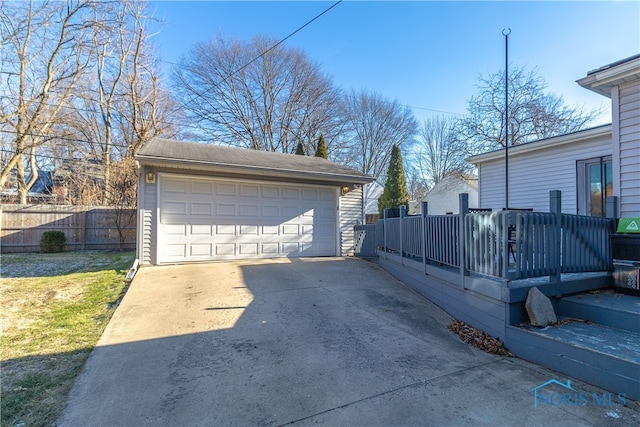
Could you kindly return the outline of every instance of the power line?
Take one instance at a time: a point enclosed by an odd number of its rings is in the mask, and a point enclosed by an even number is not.
[[[50,135],[31,133],[21,133],[27,135],[31,137],[44,138],[51,140],[62,140],[72,142],[84,143],[91,144],[100,144],[96,141],[93,141],[67,137],[54,135]],[[119,144],[111,142],[113,143],[109,144],[114,147],[121,148],[129,148],[128,145]],[[15,134],[19,134],[19,132],[10,130],[6,130],[0,129],[0,132],[5,133]]]
[[[297,33],[328,12],[342,2],[342,0],[339,0],[333,4],[298,28],[292,32],[284,38],[273,45],[248,62],[229,74],[220,81],[213,85],[215,88],[228,79],[244,69],[268,53],[282,44],[287,40]],[[198,96],[203,97],[203,94],[197,94]]]
[[[423,107],[412,106],[410,105],[404,105],[407,107],[414,109],[422,110],[440,113],[458,116],[464,116],[464,114],[451,112]]]

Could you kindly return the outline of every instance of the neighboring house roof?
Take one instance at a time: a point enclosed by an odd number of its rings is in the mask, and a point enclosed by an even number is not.
[[[640,53],[633,56],[620,60],[588,72],[586,77],[577,80],[578,84],[585,88],[602,95],[611,98],[611,88],[626,83],[640,80]]]
[[[272,177],[277,178],[302,179],[309,181],[341,183],[356,183],[365,184],[371,182],[374,178],[348,167],[331,162],[322,158],[236,148],[231,147],[180,141],[158,138],[154,138],[145,144],[135,158],[142,164],[151,166],[216,172],[222,174]]]
[[[521,144],[509,147],[509,156],[522,154],[534,151],[543,150],[551,146],[557,147],[566,144],[572,144],[581,141],[589,141],[595,138],[600,138],[604,136],[611,135],[612,129],[611,123],[583,130]],[[477,165],[489,161],[504,158],[504,148],[501,149],[472,156],[466,159],[469,162]]]
[[[422,200],[429,203],[428,210],[430,214],[440,215],[449,212],[457,212],[459,207],[459,193],[467,193],[469,197],[469,207],[477,207],[478,191],[478,177],[475,175],[453,173],[446,176],[435,185],[426,195]]]
[[[423,199],[423,201],[428,201],[430,195],[438,193],[446,193],[458,189],[465,184],[470,187],[470,189],[477,191],[478,189],[478,175],[453,173],[446,176],[440,181],[427,193]]]
[[[34,183],[28,192],[28,197],[35,197],[50,196],[52,192],[53,182],[53,173],[50,171],[38,171],[38,175]],[[9,180],[7,189],[3,190],[0,194],[4,196],[14,196],[18,194],[17,187],[17,180],[15,172],[12,170]],[[25,182],[30,182],[33,173],[28,169],[25,173]]]

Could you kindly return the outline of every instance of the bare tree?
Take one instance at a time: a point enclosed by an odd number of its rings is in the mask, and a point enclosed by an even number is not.
[[[136,220],[136,213],[135,208],[137,200],[137,176],[133,158],[128,158],[114,163],[114,168],[112,174],[112,178],[105,187],[106,193],[106,204],[113,208],[115,215],[115,223],[119,236],[120,249],[123,250],[127,239],[135,238],[135,234],[131,237],[131,230],[135,228]]]
[[[422,201],[427,194],[429,190],[429,186],[427,180],[423,178],[422,174],[415,166],[412,162],[407,162],[407,166],[405,168],[405,173],[407,186],[407,190],[409,194],[409,201]]]
[[[172,138],[177,135],[177,126],[176,119],[182,118],[175,101],[171,95],[161,83],[157,66],[155,51],[149,40],[151,36],[147,34],[145,20],[140,16],[135,17],[134,35],[135,45],[129,65],[125,70],[126,87],[120,112],[120,134],[124,142],[127,150],[123,157],[131,158],[153,137],[160,136]]]
[[[410,109],[402,106],[396,101],[390,101],[375,92],[359,91],[352,90],[345,97],[345,116],[348,128],[346,145],[348,149],[344,154],[344,162],[350,164],[359,170],[378,178],[386,171],[393,145],[403,146],[411,145],[417,129],[417,123]]]
[[[9,146],[11,153],[0,174],[0,188],[4,187],[12,169],[16,168],[19,203],[26,203],[28,191],[37,178],[36,156],[38,148],[52,137],[57,120],[72,96],[78,82],[91,62],[91,45],[89,41],[95,22],[91,17],[95,3],[88,0],[69,0],[62,2],[57,1],[43,2],[3,2],[0,11],[0,23],[2,34],[2,79],[0,103],[0,121],[2,128],[2,139],[7,138],[9,142],[3,142],[3,146]],[[27,182],[25,178],[25,161],[31,165],[31,179]]]
[[[293,153],[299,140],[311,148],[321,131],[331,141],[332,131],[326,127],[334,125],[338,95],[329,78],[321,73],[318,65],[310,61],[301,50],[283,47],[274,39],[262,36],[253,38],[248,44],[235,39],[226,39],[219,34],[209,42],[196,44],[189,54],[174,71],[174,85],[182,106],[189,118],[202,128],[201,139],[226,144],[261,150]]]
[[[415,167],[422,178],[426,180],[430,188],[439,182],[447,175],[454,172],[470,172],[473,166],[464,160],[469,154],[465,143],[459,136],[457,120],[446,116],[435,116],[424,121],[417,137],[413,152]]]
[[[509,73],[509,144],[514,145],[584,129],[601,113],[597,110],[587,111],[579,107],[568,107],[560,96],[544,92],[548,85],[536,69],[529,71],[521,67],[514,67]],[[479,76],[478,93],[468,101],[468,115],[463,122],[466,137],[477,152],[505,146],[505,74],[503,70],[485,77]]]

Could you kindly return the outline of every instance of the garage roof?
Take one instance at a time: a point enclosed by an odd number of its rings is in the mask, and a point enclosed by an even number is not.
[[[371,182],[374,178],[351,168],[331,162],[322,158],[236,148],[231,147],[189,142],[158,138],[154,138],[144,145],[135,158],[143,165],[180,169],[197,170],[244,176],[257,175],[261,177],[297,178],[309,181],[316,181],[336,183],[356,183],[365,184]]]

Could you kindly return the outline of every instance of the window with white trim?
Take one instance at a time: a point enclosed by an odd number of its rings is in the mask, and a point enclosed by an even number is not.
[[[613,176],[611,156],[607,156],[584,160],[577,161],[577,214],[581,215],[605,217],[605,203],[606,197],[613,196]]]

